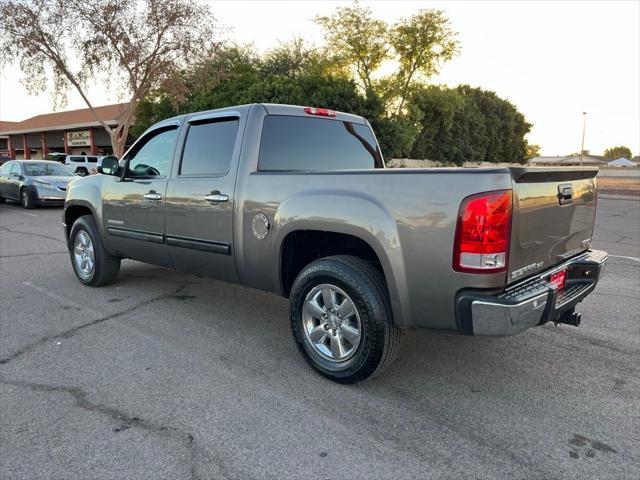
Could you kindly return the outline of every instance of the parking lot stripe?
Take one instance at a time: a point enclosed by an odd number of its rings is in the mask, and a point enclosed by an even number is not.
[[[616,258],[618,258],[630,260],[637,262],[640,262],[640,258],[636,257],[609,254],[609,257]]]

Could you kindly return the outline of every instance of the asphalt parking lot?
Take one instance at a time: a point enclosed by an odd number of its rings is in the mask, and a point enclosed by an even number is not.
[[[584,317],[581,328],[547,325],[507,339],[473,338],[416,331],[404,332],[399,358],[384,376],[359,386],[338,386],[314,374],[299,356],[289,333],[286,301],[273,295],[128,261],[124,263],[117,283],[97,290],[82,286],[74,277],[63,239],[60,208],[25,210],[13,204],[0,204],[0,477],[4,479],[70,479],[433,478],[640,478],[640,201],[600,199],[594,246],[612,254],[600,287],[578,307]]]

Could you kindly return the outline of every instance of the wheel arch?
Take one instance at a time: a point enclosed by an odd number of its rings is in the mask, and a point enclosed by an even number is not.
[[[389,295],[395,323],[399,326],[405,325],[410,317],[404,260],[401,252],[398,228],[392,216],[384,207],[368,197],[347,192],[324,192],[307,193],[290,199],[282,203],[274,218],[275,227],[273,258],[277,260],[277,277],[276,282],[282,295],[287,296],[295,276],[305,265],[318,258],[339,254],[355,255],[378,264],[384,278]],[[292,262],[288,257],[292,254],[291,247],[302,244],[298,242],[304,242],[303,258],[311,260],[306,263],[293,261],[293,270],[287,270]],[[308,252],[315,249],[314,255]]]
[[[90,215],[94,217],[98,228],[100,231],[100,224],[95,211],[89,202],[78,200],[73,200],[75,201],[65,203],[64,216],[65,237],[68,241],[73,223],[80,217],[84,215]]]

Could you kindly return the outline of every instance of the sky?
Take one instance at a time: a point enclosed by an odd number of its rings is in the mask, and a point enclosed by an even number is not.
[[[429,79],[430,83],[454,86],[463,83],[493,91],[515,104],[533,126],[529,141],[540,145],[543,155],[561,155],[580,151],[584,111],[586,115],[585,149],[599,155],[608,147],[622,145],[630,147],[634,155],[640,154],[640,0],[615,1],[360,1],[371,8],[375,16],[391,23],[424,8],[436,8],[445,11],[461,43],[460,54],[442,67],[440,74]],[[331,15],[337,7],[350,3],[342,1],[236,1],[209,1],[216,18],[225,28],[224,38],[240,43],[252,43],[261,52],[299,35],[318,46],[322,43],[322,31],[313,21],[315,14]],[[0,119],[17,121],[54,110],[50,94],[30,96],[20,82],[20,70],[15,66],[4,66],[0,75]],[[97,83],[90,91],[90,96],[96,105],[122,101],[115,92]],[[66,109],[83,108],[84,104],[77,95],[71,94]]]

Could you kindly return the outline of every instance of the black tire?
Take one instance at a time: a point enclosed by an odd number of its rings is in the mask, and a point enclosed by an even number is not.
[[[102,240],[96,226],[93,216],[89,215],[85,215],[78,218],[74,223],[71,229],[68,241],[68,247],[70,254],[71,263],[75,273],[80,282],[88,286],[97,287],[107,285],[113,282],[119,272],[121,260],[120,258],[109,254],[104,247]],[[76,264],[74,248],[76,237],[82,232],[89,236],[93,246],[94,258],[94,266],[92,272],[88,275],[82,273]]]
[[[83,177],[88,175],[88,171],[87,169],[83,167],[80,167],[75,170],[75,172],[76,174]]]
[[[35,208],[36,204],[36,200],[35,200],[33,195],[27,187],[23,187],[20,191],[20,203],[23,208],[27,209],[31,209]]]
[[[0,204],[4,204],[6,200],[4,200],[6,199],[0,196]]]
[[[322,375],[336,382],[347,384],[357,383],[382,373],[393,361],[397,355],[400,339],[400,331],[393,321],[388,294],[382,273],[371,264],[357,257],[343,255],[322,258],[306,266],[297,277],[290,293],[290,325],[298,349],[309,365]],[[304,329],[303,310],[307,296],[316,287],[323,284],[329,284],[337,286],[347,294],[355,305],[360,319],[361,329],[361,338],[357,348],[350,358],[340,362],[324,358],[312,345]]]

